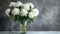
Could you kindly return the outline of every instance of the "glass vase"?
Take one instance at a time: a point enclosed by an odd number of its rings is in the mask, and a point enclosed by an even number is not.
[[[22,25],[21,23],[21,34],[26,34],[27,29],[26,26],[27,25],[25,21]]]

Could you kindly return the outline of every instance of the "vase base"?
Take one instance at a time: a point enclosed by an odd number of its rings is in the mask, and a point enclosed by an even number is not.
[[[21,34],[26,34],[26,32],[21,32]]]

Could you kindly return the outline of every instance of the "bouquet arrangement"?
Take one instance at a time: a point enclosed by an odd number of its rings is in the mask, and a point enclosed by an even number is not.
[[[37,17],[39,14],[39,10],[38,9],[34,7],[33,3],[23,3],[20,1],[16,1],[18,2],[10,2],[9,7],[9,8],[5,10],[6,15],[9,17],[14,17],[11,19],[13,19],[20,22],[22,25],[22,31],[25,32],[26,31],[25,22],[26,21],[31,22],[29,23],[33,22],[34,17]]]

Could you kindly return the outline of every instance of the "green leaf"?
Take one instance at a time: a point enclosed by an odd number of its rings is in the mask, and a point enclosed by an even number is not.
[[[28,17],[27,21],[30,23],[32,23],[34,19],[35,18],[30,18]]]
[[[20,21],[20,16],[19,15],[15,15],[15,20]]]

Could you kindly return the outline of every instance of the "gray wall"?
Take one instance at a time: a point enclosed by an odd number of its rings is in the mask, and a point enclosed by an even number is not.
[[[35,6],[35,7],[39,9],[40,12],[38,13],[40,13],[38,17],[35,18],[34,23],[30,24],[27,24],[27,30],[30,31],[60,31],[60,7],[59,9],[60,5],[59,4],[60,0],[19,0],[22,1],[24,3],[28,2],[32,2]],[[8,8],[9,2],[14,1],[18,1],[16,0],[0,0],[0,31],[16,31],[20,30],[20,23],[14,22],[7,17],[5,13],[5,9]]]

